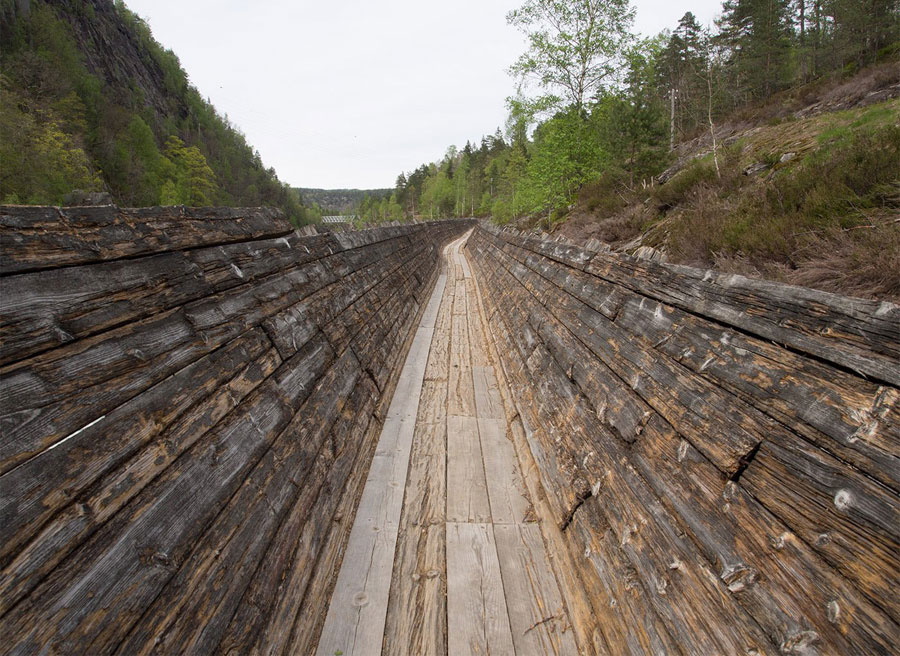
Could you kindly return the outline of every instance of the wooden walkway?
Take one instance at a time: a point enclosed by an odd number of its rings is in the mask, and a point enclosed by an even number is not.
[[[317,649],[320,656],[483,654],[577,654],[566,611],[522,477],[506,419],[474,279],[462,249],[465,236],[445,248],[445,266],[412,345],[377,447]]]

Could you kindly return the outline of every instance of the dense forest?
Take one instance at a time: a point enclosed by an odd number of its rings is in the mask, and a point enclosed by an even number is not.
[[[704,26],[688,11],[672,29],[645,40],[632,34],[633,8],[628,0],[526,0],[506,21],[526,35],[529,47],[509,70],[518,82],[518,94],[508,99],[509,114],[505,128],[459,148],[452,145],[441,159],[399,175],[394,193],[378,210],[391,219],[400,214],[425,218],[475,216],[562,232],[580,239],[592,236],[619,246],[655,245],[676,261],[723,268],[848,292],[900,295],[900,271],[900,233],[895,222],[900,201],[900,104],[900,4],[895,0],[725,0],[715,25]],[[840,109],[842,104],[828,99],[840,94],[842,84],[865,103],[885,95],[888,100],[857,111],[831,112],[826,119],[807,118],[804,107]],[[840,253],[838,260],[810,262],[822,252]],[[809,265],[815,274],[789,273]]]
[[[147,24],[118,0],[93,0],[82,2],[3,0],[0,6],[0,32],[3,41],[0,56],[0,203],[62,204],[73,190],[109,193],[117,204],[133,206],[186,204],[192,205],[277,206],[293,221],[301,224],[310,218],[297,193],[279,181],[274,170],[266,167],[241,133],[192,87],[175,54],[161,47],[153,38]]]
[[[297,191],[313,212],[323,215],[355,214],[360,207],[367,207],[374,202],[379,202],[384,198],[389,198],[393,189],[334,189],[298,188]]]
[[[825,75],[845,75],[877,61],[897,57],[900,24],[897,0],[725,0],[714,30],[700,25],[689,11],[672,30],[642,41],[630,33],[633,10],[627,0],[527,0],[521,8],[508,14],[508,23],[524,31],[532,47],[510,69],[520,82],[520,95],[509,99],[510,112],[506,128],[460,149],[452,145],[442,159],[399,176],[395,198],[407,213],[427,217],[477,215],[504,221],[525,215],[565,210],[585,184],[606,176],[630,187],[656,176],[672,162],[671,152],[678,141],[694,136],[736,110]]]

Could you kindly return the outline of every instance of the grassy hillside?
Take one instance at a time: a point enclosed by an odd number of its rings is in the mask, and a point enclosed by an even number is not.
[[[596,238],[629,252],[644,244],[659,249],[672,261],[773,279],[859,296],[900,299],[900,99],[876,100],[897,94],[900,74],[895,63],[867,70],[855,78],[829,88],[807,89],[735,115],[717,130],[717,149],[714,154],[708,133],[679,146],[679,162],[660,177],[664,183],[633,188],[612,172],[583,188],[572,211],[546,228],[574,239]],[[799,98],[811,103],[802,107]]]
[[[117,204],[137,206],[156,204],[278,206],[297,224],[306,221],[306,212],[291,189],[279,181],[273,169],[266,167],[244,136],[212,107],[190,83],[176,56],[155,41],[147,25],[122,3],[103,0],[64,3],[56,2],[0,0],[0,31],[3,45],[0,59],[0,202],[62,204],[71,190],[107,191]]]

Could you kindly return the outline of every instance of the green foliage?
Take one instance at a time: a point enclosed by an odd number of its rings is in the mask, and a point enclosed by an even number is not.
[[[695,188],[702,183],[710,182],[716,178],[716,172],[714,164],[710,157],[695,160],[663,185],[657,188],[655,194],[657,200],[663,206],[670,207],[682,203]]]
[[[630,174],[623,169],[615,167],[609,167],[598,178],[583,186],[579,192],[578,198],[584,207],[600,216],[608,216],[623,208],[626,203],[625,194],[630,186]]]
[[[725,64],[729,70],[735,90],[742,100],[765,97],[786,87],[790,79],[792,60],[791,56],[792,34],[789,0],[725,0],[723,4],[723,14],[720,20],[721,33],[718,38],[729,51]]]
[[[890,199],[896,196],[900,173],[900,126],[893,124],[871,130],[858,130],[849,134],[847,138],[828,144],[811,154],[789,175],[779,176],[773,188],[767,192],[766,201],[770,211],[795,215],[806,225],[815,226],[826,225],[836,220],[845,222],[847,228],[858,220],[862,211],[890,203]]]
[[[528,38],[529,48],[510,70],[521,79],[535,79],[546,92],[548,99],[562,99],[563,103],[581,108],[587,99],[612,77],[625,46],[631,37],[629,30],[634,14],[628,0],[525,0],[523,6],[507,14],[507,22],[521,30]]]
[[[28,202],[62,202],[62,197],[74,188],[107,190],[122,205],[185,204],[269,205],[282,208],[291,220],[299,224],[309,219],[296,194],[265,166],[241,134],[193,89],[175,54],[161,47],[153,38],[148,25],[118,0],[113,8],[105,4],[32,2],[30,12],[22,14],[13,3],[4,5],[0,13],[4,42],[0,57],[3,79],[3,101],[0,105],[0,122],[4,126],[2,196]],[[147,68],[145,80],[121,80],[119,71],[87,72],[82,53],[87,26],[123,48],[122,57],[136,57],[136,65]],[[148,105],[144,97],[162,98],[163,106]],[[150,80],[161,80],[161,85],[145,89],[140,86]]]
[[[746,257],[754,261],[775,261],[793,265],[797,259],[822,255],[809,251],[830,242],[846,244],[849,238],[866,240],[864,231],[875,230],[887,237],[891,229],[880,230],[876,219],[880,214],[895,215],[898,207],[898,181],[900,177],[900,126],[891,124],[847,133],[844,137],[820,146],[795,165],[776,171],[764,184],[741,177],[738,159],[729,157],[723,161],[723,181],[714,183],[708,162],[699,161],[661,187],[660,192],[673,184],[682,191],[680,198],[681,207],[670,225],[672,251],[680,258],[708,263],[720,255]],[[871,260],[876,255],[869,249]]]
[[[67,193],[75,189],[92,191],[101,189],[101,182],[82,146],[76,137],[66,132],[63,124],[52,115],[39,112],[25,102],[15,92],[5,89],[0,95],[0,187],[0,201],[27,204],[60,204]]]
[[[524,208],[533,212],[567,206],[573,199],[579,188],[588,181],[599,176],[605,157],[592,125],[580,111],[573,107],[565,113],[561,113],[539,126],[535,133],[533,153],[527,169],[525,188],[531,207]]]
[[[165,146],[165,153],[168,160],[174,164],[174,177],[176,196],[180,204],[195,206],[207,206],[212,204],[212,199],[216,193],[215,174],[207,163],[204,156],[196,146],[186,146],[182,140],[174,136],[170,136],[167,140]]]

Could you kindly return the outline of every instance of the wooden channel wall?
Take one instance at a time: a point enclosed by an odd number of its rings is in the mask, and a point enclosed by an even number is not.
[[[437,275],[441,246],[470,224],[441,222],[345,233],[302,236],[270,210],[156,208],[152,209],[1,207],[0,216],[0,632],[4,654],[312,653],[386,409],[384,402]]]
[[[900,643],[900,466],[900,307],[594,251],[482,225],[466,245],[510,391],[508,413],[530,453],[543,493],[545,539],[559,545],[555,563],[582,650],[598,654],[896,654]]]

